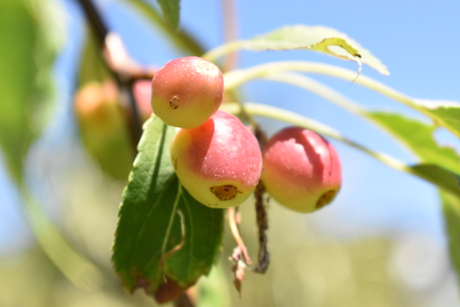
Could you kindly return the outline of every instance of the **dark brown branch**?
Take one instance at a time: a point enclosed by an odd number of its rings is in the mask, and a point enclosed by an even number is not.
[[[264,184],[262,180],[260,180],[255,190],[254,195],[256,200],[255,204],[256,214],[256,218],[258,229],[259,250],[258,257],[258,265],[253,268],[253,271],[259,273],[264,274],[268,268],[270,260],[270,256],[267,245],[268,239],[266,233],[268,229],[268,218],[266,209],[266,205],[268,202],[268,198],[265,197],[266,191]],[[267,143],[267,137],[264,131],[260,127],[256,122],[253,128],[254,128],[254,133],[262,151]]]
[[[102,48],[105,43],[105,39],[108,33],[108,29],[105,25],[99,13],[91,0],[77,0],[84,12],[86,17],[92,28],[96,38]]]
[[[118,86],[121,94],[121,105],[123,109],[130,132],[132,143],[133,152],[137,154],[137,145],[142,134],[142,125],[139,112],[133,95],[132,86],[135,80],[146,76],[142,74],[142,70],[128,54],[122,44],[121,40],[116,40],[115,47],[113,42],[116,35],[109,35],[112,34],[104,22],[102,17],[95,6],[92,0],[76,0],[82,8],[93,32],[103,55],[105,62]],[[120,58],[119,55],[121,52],[123,61],[115,60]]]
[[[259,248],[258,259],[258,265],[252,269],[253,271],[261,274],[265,273],[268,268],[270,260],[270,255],[268,251],[267,242],[268,241],[266,233],[268,229],[268,219],[265,204],[265,186],[261,180],[255,190],[255,195],[256,201],[255,205],[256,209],[256,217],[258,229]]]

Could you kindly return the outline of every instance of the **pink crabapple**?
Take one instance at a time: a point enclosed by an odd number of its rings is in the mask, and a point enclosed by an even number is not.
[[[191,56],[176,59],[169,62],[156,72],[152,80],[152,96],[151,103],[153,112],[167,124],[172,126],[189,129],[195,128],[201,125],[209,119],[217,110],[222,102],[224,86],[222,72],[215,64],[199,57]]]
[[[214,208],[226,208],[236,206],[244,202],[251,195],[259,181],[262,167],[262,155],[256,138],[238,118],[219,109],[211,118],[202,125],[193,129],[180,129],[173,140],[171,147],[171,158],[178,177],[184,188],[197,200],[207,206]]]
[[[263,169],[261,177],[268,193],[280,204],[295,211],[306,213],[315,211],[330,203],[335,197],[340,189],[342,178],[339,157],[333,146],[324,138],[313,131],[298,127],[288,127],[275,134],[267,143],[263,151]]]

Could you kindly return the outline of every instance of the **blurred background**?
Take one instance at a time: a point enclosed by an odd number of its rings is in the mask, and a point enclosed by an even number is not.
[[[460,306],[457,280],[450,263],[439,196],[436,188],[417,178],[396,171],[354,149],[332,140],[341,157],[343,168],[343,187],[334,203],[314,214],[302,215],[270,203],[268,236],[271,262],[268,272],[263,276],[247,272],[240,299],[233,285],[228,258],[235,244],[227,228],[220,262],[207,278],[202,278],[197,288],[200,306],[395,306],[449,307]],[[40,139],[35,143],[27,160],[27,182],[42,207],[77,249],[98,266],[102,274],[92,288],[79,287],[65,278],[37,246],[21,212],[21,198],[7,174],[4,163],[0,163],[0,306],[155,306],[154,302],[138,290],[133,297],[124,294],[111,267],[111,248],[122,191],[126,182],[108,177],[83,147],[73,107],[81,54],[87,35],[84,16],[76,1],[57,0],[56,36],[64,42],[54,67],[54,78],[56,85],[56,103],[53,119]],[[369,50],[387,66],[391,74],[385,77],[365,66],[362,73],[382,82],[405,94],[418,98],[460,101],[460,61],[459,57],[460,3],[456,1],[294,1],[246,1],[235,1],[238,38],[249,38],[266,33],[282,26],[299,24],[328,26],[345,33]],[[243,100],[281,107],[323,122],[341,131],[344,135],[377,151],[388,153],[408,163],[415,163],[417,159],[384,132],[321,98],[296,88],[267,81],[253,81],[242,87]],[[165,36],[124,1],[101,0],[95,1],[110,28],[120,34],[131,55],[145,66],[160,67],[168,61],[184,55],[173,47]],[[181,27],[191,33],[207,50],[223,43],[223,17],[221,1],[201,0],[182,0]],[[313,76],[368,108],[402,112],[410,116],[419,116],[405,107],[355,84],[323,76]],[[277,60],[298,60],[317,61],[357,70],[356,64],[308,51],[258,52],[243,51],[239,55],[239,68]],[[257,255],[255,215],[253,205],[249,202],[241,206],[242,217],[241,230],[253,258]],[[441,130],[435,134],[440,143],[460,149],[458,140]],[[270,135],[287,124],[260,118],[263,129]]]

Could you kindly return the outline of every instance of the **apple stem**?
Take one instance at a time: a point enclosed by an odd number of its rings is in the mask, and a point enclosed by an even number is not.
[[[124,47],[123,43],[115,33],[109,31],[101,15],[98,11],[92,0],[76,0],[80,5],[96,37],[105,64],[111,73],[112,77],[116,82],[122,94],[121,101],[122,106],[130,132],[132,143],[132,147],[135,154],[137,154],[137,145],[142,134],[142,122],[140,118],[139,111],[135,102],[132,87],[135,80],[154,77],[152,73],[142,69],[126,51]],[[120,54],[123,56],[120,62]],[[118,62],[113,60],[118,58]]]
[[[227,209],[228,211],[228,215],[229,225],[233,236],[240,250],[240,252],[243,256],[246,263],[247,264],[251,264],[252,262],[248,254],[247,249],[241,236],[238,228],[238,224],[236,220],[236,215],[237,213],[235,207],[231,207]]]
[[[254,272],[264,274],[268,268],[270,261],[270,255],[267,246],[268,241],[266,232],[268,229],[268,221],[264,195],[266,191],[263,182],[259,180],[259,182],[254,193],[256,200],[255,204],[256,212],[256,217],[258,229],[259,248],[258,259],[258,265],[252,269]]]

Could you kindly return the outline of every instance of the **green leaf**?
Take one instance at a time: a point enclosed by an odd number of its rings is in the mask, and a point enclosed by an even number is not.
[[[152,5],[143,0],[125,0],[124,2],[128,3],[133,6],[150,21],[152,22],[154,27],[164,33],[168,38],[166,42],[171,44],[188,55],[192,55],[199,56],[203,54],[204,50],[203,46],[197,41],[184,29],[179,29],[173,28],[166,23],[166,22]]]
[[[436,125],[444,127],[453,133],[460,139],[460,103],[452,101],[435,100],[431,100],[413,99],[413,102],[424,110],[427,115],[433,119]]]
[[[425,163],[410,166],[410,171],[416,175],[436,185],[442,189],[460,198],[459,176],[437,165],[433,164]]]
[[[30,145],[40,133],[49,115],[44,113],[50,108],[46,105],[51,102],[52,91],[51,78],[51,68],[57,48],[56,42],[50,36],[44,20],[55,16],[47,9],[52,5],[51,1],[35,1],[17,0],[17,1],[0,1],[0,35],[1,39],[0,48],[0,105],[1,109],[0,116],[0,145],[3,150],[7,166],[14,180],[18,182],[22,181],[23,160],[28,151]]]
[[[286,26],[264,35],[253,38],[253,39],[231,42],[213,50],[204,55],[207,59],[213,60],[228,53],[243,49],[258,51],[267,50],[281,50],[304,49],[312,50],[324,53],[340,58],[354,61],[366,64],[383,74],[388,75],[389,73],[386,67],[374,56],[367,50],[362,47],[355,41],[344,34],[334,29],[321,26],[317,26],[295,25],[296,26]]]
[[[154,294],[158,301],[164,301],[163,296],[171,287],[182,290],[195,283],[200,276],[208,273],[217,256],[221,241],[223,229],[223,210],[206,207],[192,198],[180,185],[171,163],[169,151],[170,143],[175,133],[175,128],[167,126],[159,118],[151,117],[144,126],[145,130],[139,145],[139,153],[135,161],[133,170],[130,176],[130,181],[124,193],[124,200],[121,206],[112,259],[116,270],[120,277],[126,290],[132,292],[137,288],[142,287],[150,294]]]
[[[319,95],[352,113],[365,118],[389,132],[393,136],[410,150],[417,154],[424,162],[437,164],[460,175],[460,159],[457,153],[453,148],[440,146],[436,141],[433,135],[437,127],[432,124],[427,124],[417,120],[406,117],[401,114],[392,113],[377,111],[369,111],[363,108],[353,101],[329,87],[306,76],[297,73],[287,72],[289,73],[284,72],[266,76],[267,80],[273,80],[283,82],[297,86]]]
[[[177,29],[179,25],[180,13],[180,0],[157,0],[162,10],[164,17],[166,21],[172,28]]]
[[[448,234],[450,255],[452,260],[453,266],[457,273],[457,278],[460,282],[460,198],[449,193],[442,192],[440,193],[443,206],[443,210],[446,229]]]
[[[460,159],[459,157],[453,148],[440,146],[434,139],[433,134],[436,129],[434,126],[426,124],[414,119],[411,119],[399,114],[393,113],[375,112],[369,112],[367,117],[385,129],[405,145],[424,161],[424,162],[436,164],[454,172],[460,175]]]

